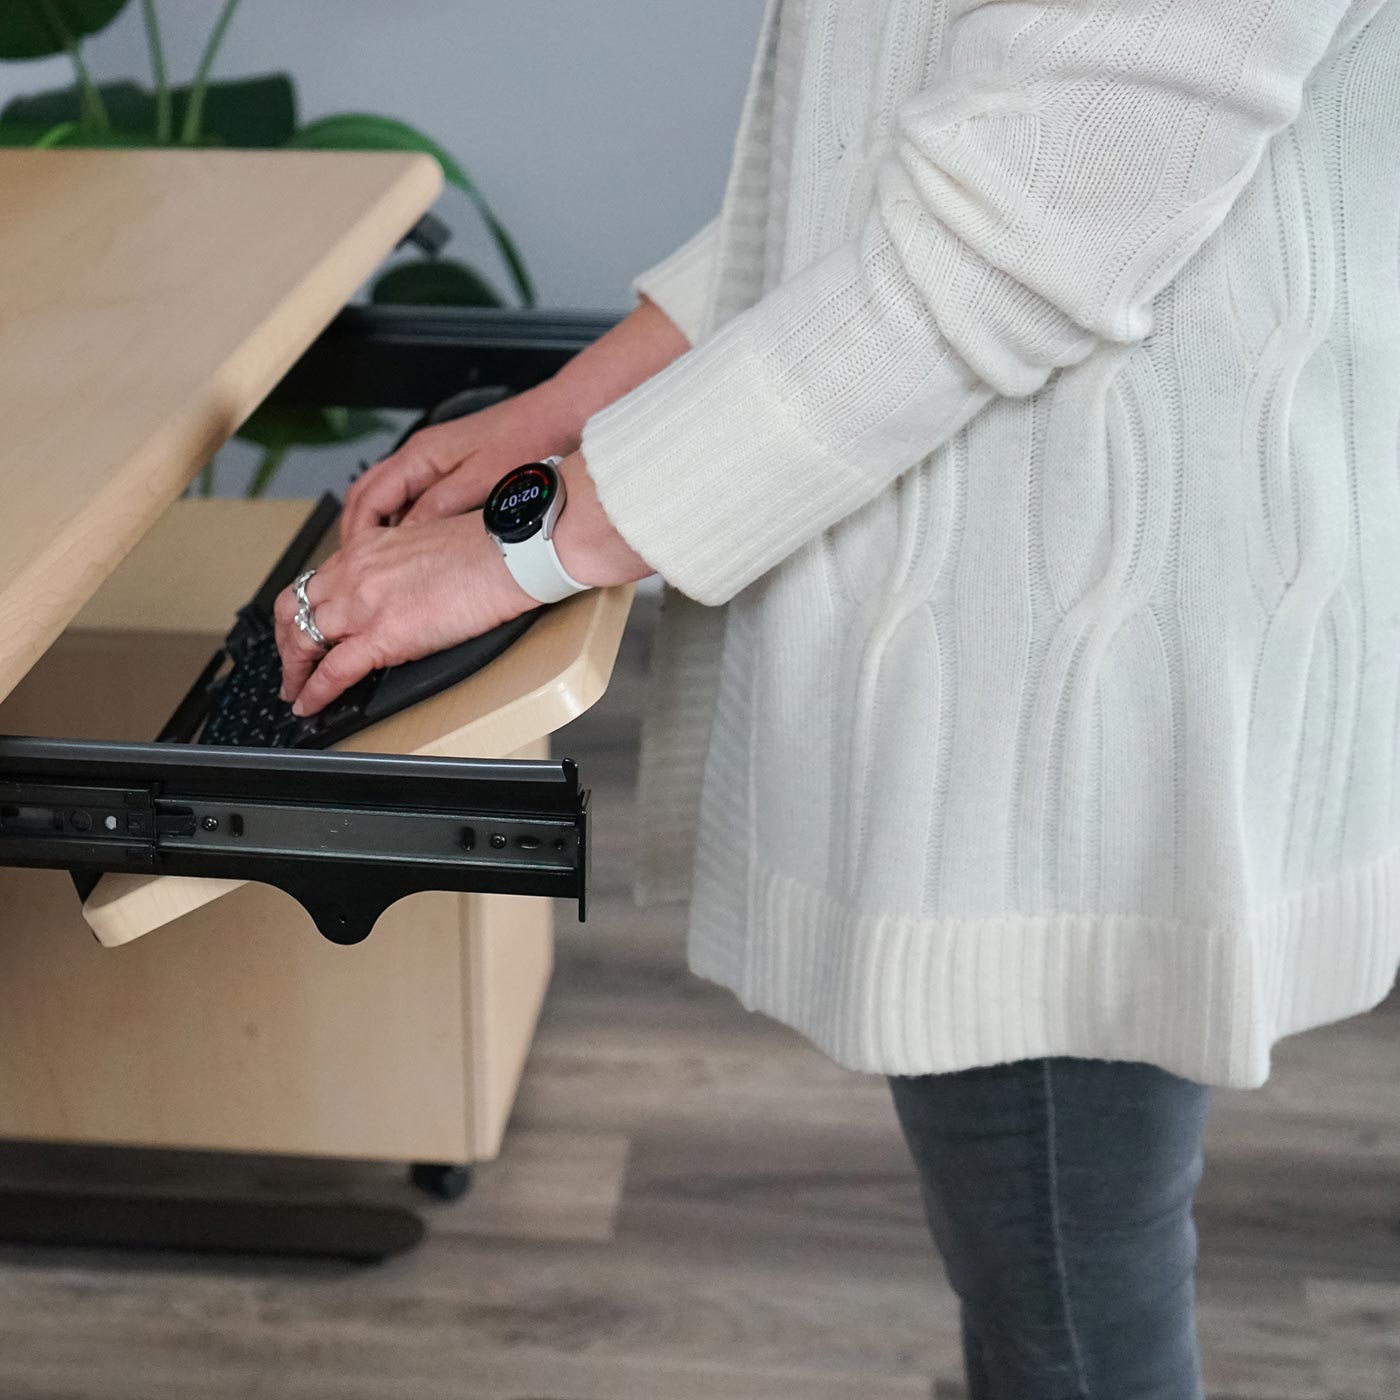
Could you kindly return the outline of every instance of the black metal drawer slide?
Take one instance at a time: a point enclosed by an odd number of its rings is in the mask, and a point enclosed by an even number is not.
[[[450,759],[158,744],[126,744],[0,736],[0,864],[70,870],[85,897],[101,873],[116,871],[259,881],[283,889],[303,905],[325,937],[340,944],[361,941],[389,905],[408,894],[431,889],[576,898],[581,920],[586,912],[588,798],[572,761]]]

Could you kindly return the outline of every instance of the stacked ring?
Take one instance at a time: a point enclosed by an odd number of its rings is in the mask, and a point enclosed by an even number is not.
[[[315,622],[314,612],[306,591],[308,582],[315,575],[316,569],[310,569],[298,576],[293,585],[293,590],[299,606],[294,619],[296,626],[317,646],[323,649],[329,649],[330,643]]]

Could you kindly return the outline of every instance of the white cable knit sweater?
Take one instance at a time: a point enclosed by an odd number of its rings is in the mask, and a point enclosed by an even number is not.
[[[913,1074],[1050,1054],[1145,1060],[1211,1083],[1258,1085],[1278,1037],[1371,1007],[1393,983],[1400,942],[1400,0],[771,0],[723,211],[711,227],[638,283],[693,339],[692,353],[588,423],[583,448],[609,517],[669,583],[642,773],[653,894],[680,893],[693,863],[691,964],[857,1069]]]

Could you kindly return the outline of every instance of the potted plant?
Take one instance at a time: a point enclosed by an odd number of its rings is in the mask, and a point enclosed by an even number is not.
[[[406,123],[386,116],[350,112],[299,123],[295,82],[285,72],[214,82],[214,62],[241,0],[223,0],[191,82],[174,84],[167,72],[156,0],[140,0],[150,59],[150,86],[131,80],[95,83],[84,60],[83,39],[115,21],[132,0],[0,0],[0,60],[27,60],[66,52],[74,69],[74,82],[70,86],[14,98],[0,112],[0,146],[42,148],[204,146],[267,149],[410,151],[429,154],[439,162],[446,181],[468,196],[502,257],[519,304],[534,305],[534,288],[517,246],[463,166],[440,143]],[[247,489],[250,496],[264,493],[291,447],[351,442],[389,426],[377,415],[361,410],[263,407],[246,422],[238,435],[258,445],[264,453]],[[374,283],[369,294],[375,302],[499,306],[504,299],[478,270],[452,259],[428,257],[392,265]],[[212,493],[212,463],[201,476],[201,492]]]

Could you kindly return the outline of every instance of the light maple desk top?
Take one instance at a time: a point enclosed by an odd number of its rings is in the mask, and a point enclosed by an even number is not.
[[[0,699],[7,693],[436,197],[442,180],[438,166],[425,156],[294,152],[164,151],[0,151]]]

